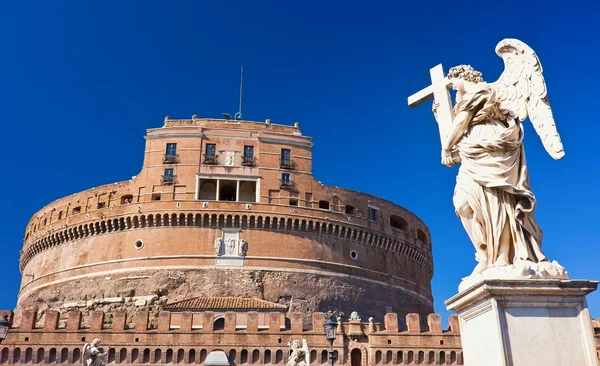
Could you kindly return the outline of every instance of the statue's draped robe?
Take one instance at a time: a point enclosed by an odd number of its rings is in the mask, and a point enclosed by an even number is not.
[[[486,83],[479,83],[475,91],[464,95],[462,100],[456,104],[453,112],[455,116],[462,111],[471,111],[473,118],[457,146],[462,161],[457,178],[457,183],[454,194],[465,196],[473,212],[473,216],[465,227],[477,250],[487,252],[488,265],[492,265],[497,259],[501,236],[504,226],[508,224],[511,240],[511,247],[508,259],[511,263],[520,259],[538,262],[546,259],[541,250],[542,233],[535,220],[533,213],[536,201],[529,184],[529,178],[522,141],[523,137],[522,125],[512,117],[501,112],[494,89]]]

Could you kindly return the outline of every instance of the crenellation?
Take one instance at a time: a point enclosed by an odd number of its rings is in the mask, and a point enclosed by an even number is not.
[[[429,330],[427,330],[431,333],[442,333],[442,325],[441,316],[438,314],[432,313],[434,314],[428,314],[427,317],[427,322]]]
[[[386,313],[384,319],[384,324],[385,330],[389,333],[395,333],[399,331],[398,321],[398,317],[396,313]]]
[[[460,333],[460,328],[458,316],[455,314],[454,314],[449,317],[449,331],[452,332],[456,333]]]
[[[111,327],[114,332],[121,332],[125,330],[127,326],[127,313],[122,311],[116,311],[113,316],[112,327]],[[102,318],[104,317],[104,313],[100,313],[102,314]],[[98,323],[103,325],[103,322]],[[102,327],[102,325],[99,326]],[[98,329],[99,330],[102,328]]]
[[[188,311],[181,313],[181,325],[179,331],[184,332],[189,332],[192,330],[193,322],[193,313]]]
[[[236,331],[237,323],[237,317],[235,312],[231,311],[226,311],[224,317],[224,331],[229,332],[234,332]]]
[[[157,329],[162,332],[169,331],[171,328],[171,313],[167,311],[160,311],[158,316],[158,320]]]
[[[66,325],[66,330],[69,331],[76,331],[80,329],[81,329],[82,313],[79,311],[69,311],[68,313],[68,317]]]
[[[134,328],[136,332],[144,332],[148,330],[149,320],[149,312],[147,311],[138,311],[135,315],[135,323]]]
[[[298,312],[293,312],[291,313],[290,314],[290,324],[291,328],[290,330],[294,333],[302,333],[303,331],[303,324],[302,313]]]
[[[47,310],[45,314],[44,322],[43,326],[43,330],[47,331],[52,330],[54,330],[58,329],[58,324],[60,316],[60,312],[53,310]]]
[[[253,312],[248,312],[246,315],[247,323],[246,332],[251,333],[253,333],[258,332],[259,318],[259,313],[256,311],[251,311]]]
[[[406,320],[407,328],[409,333],[417,333],[417,334],[421,333],[421,325],[420,318],[419,314],[414,313],[410,313],[406,315]]]

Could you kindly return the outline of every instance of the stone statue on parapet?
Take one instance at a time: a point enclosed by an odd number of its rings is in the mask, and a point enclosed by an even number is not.
[[[470,276],[463,280],[462,288],[483,278],[513,279],[520,278],[553,278],[568,279],[565,269],[556,262],[550,262],[541,250],[542,232],[534,217],[536,200],[530,186],[529,173],[523,146],[523,121],[529,117],[547,152],[555,159],[561,159],[564,155],[563,147],[550,106],[540,61],[534,51],[524,43],[515,39],[503,39],[496,47],[496,52],[504,61],[505,69],[498,80],[492,83],[485,83],[481,73],[467,65],[452,66],[447,76],[435,74],[436,68],[431,70],[433,85],[409,98],[409,105],[414,106],[429,98],[434,97],[433,111],[439,126],[442,146],[441,159],[443,164],[450,167],[460,162],[453,199],[455,210],[475,248],[475,257],[478,263]],[[447,89],[450,85],[456,92],[456,102],[453,106]]]
[[[97,338],[90,343],[86,343],[83,348],[82,366],[103,366],[103,362],[107,352],[101,352],[99,348],[101,340]],[[109,346],[108,345],[107,351],[113,347]]]
[[[289,360],[286,366],[310,366],[310,351],[306,339],[302,339],[302,344],[299,340],[295,340],[288,342],[288,345],[291,349],[291,353],[289,357]]]

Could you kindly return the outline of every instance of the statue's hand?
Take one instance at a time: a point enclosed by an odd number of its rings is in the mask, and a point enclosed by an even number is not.
[[[432,107],[432,111],[437,117],[437,110],[439,106],[439,103],[438,103],[434,101]]]
[[[455,164],[451,151],[443,149],[442,152],[442,164],[446,166],[451,167]]]

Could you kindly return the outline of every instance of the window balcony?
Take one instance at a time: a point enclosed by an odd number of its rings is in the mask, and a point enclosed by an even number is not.
[[[295,164],[292,160],[285,160],[285,159],[280,161],[280,167],[281,169],[294,170],[295,168]]]
[[[293,181],[288,181],[280,180],[280,188],[282,189],[291,190],[295,190],[295,185]]]
[[[161,183],[164,184],[172,184],[176,183],[176,179],[175,181],[176,176],[174,175],[162,175],[161,178]]]
[[[257,166],[256,165],[256,158],[252,157],[242,156],[242,166],[253,167]]]
[[[163,164],[175,164],[179,163],[179,155],[177,154],[173,155],[169,155],[165,154],[163,158]]]
[[[218,155],[213,155],[215,156],[205,156],[204,160],[204,164],[211,165],[217,165],[219,164],[218,159]]]

